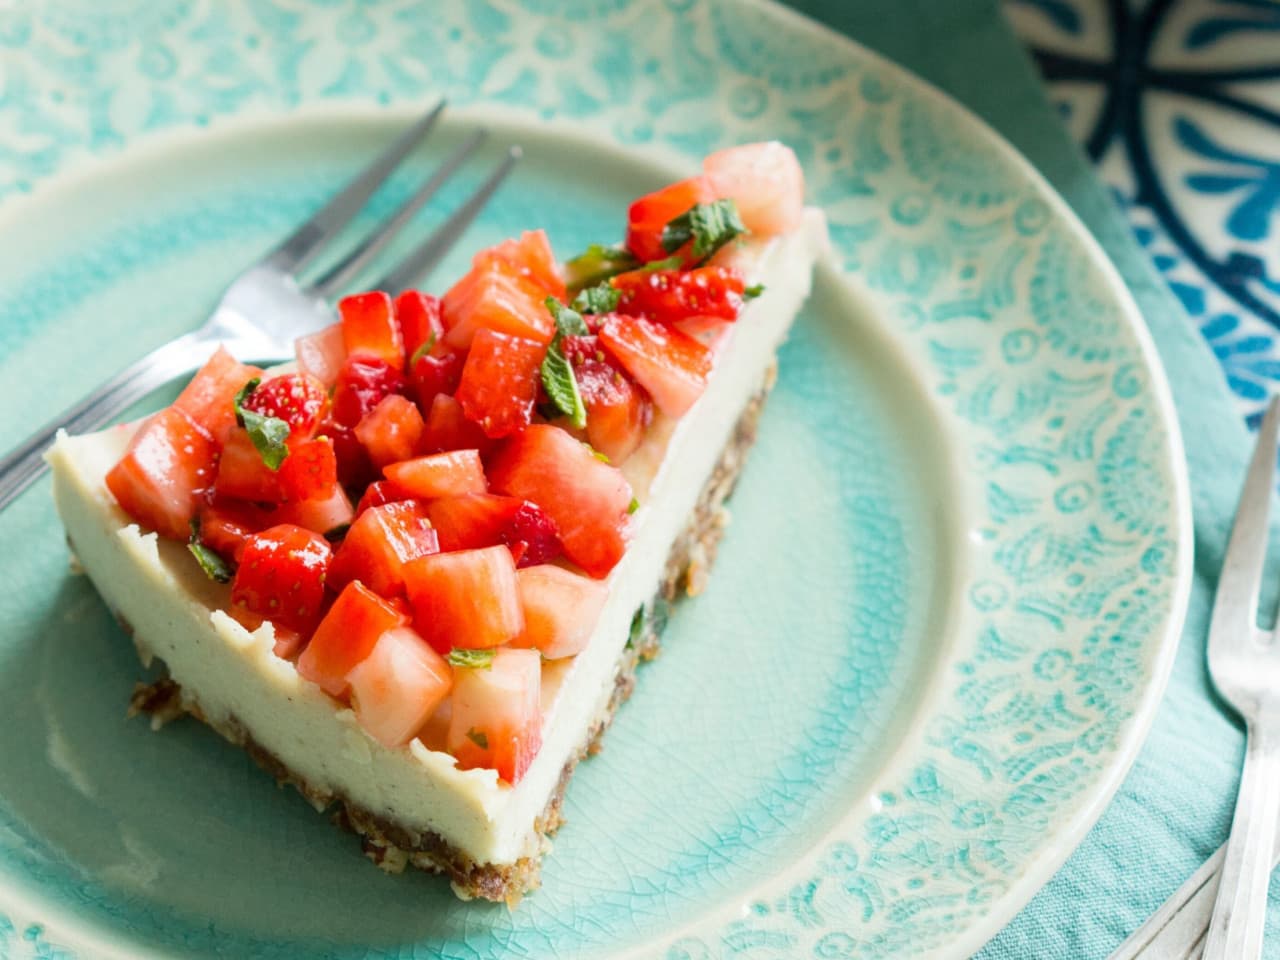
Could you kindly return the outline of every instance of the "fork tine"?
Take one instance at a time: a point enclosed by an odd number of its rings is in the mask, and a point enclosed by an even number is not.
[[[1239,502],[1217,588],[1210,631],[1210,642],[1221,635],[1225,641],[1232,633],[1242,639],[1256,631],[1258,602],[1268,543],[1268,523],[1276,469],[1277,438],[1280,433],[1280,397],[1274,397],[1264,417]]]
[[[329,297],[355,276],[403,229],[421,208],[480,146],[487,139],[488,131],[481,128],[444,162],[440,167],[398,210],[370,232],[349,254],[334,265],[312,285],[312,289],[318,296]]]
[[[509,173],[522,154],[520,147],[512,145],[506,156],[490,176],[454,214],[434,233],[410,253],[373,287],[395,293],[406,289],[436,266],[478,214]]]
[[[371,164],[351,180],[344,188],[266,257],[264,261],[288,273],[296,273],[316,256],[328,240],[348,223],[401,161],[428,135],[446,106],[446,101],[442,99],[389,147]]]

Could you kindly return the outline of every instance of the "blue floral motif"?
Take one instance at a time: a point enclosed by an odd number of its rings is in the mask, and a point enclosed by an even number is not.
[[[1239,239],[1254,241],[1264,239],[1270,231],[1272,218],[1280,213],[1280,159],[1272,160],[1226,148],[1215,142],[1195,123],[1183,116],[1174,121],[1175,136],[1182,145],[1207,159],[1248,169],[1252,173],[1232,172],[1198,173],[1187,175],[1186,184],[1194,190],[1208,194],[1241,193],[1240,199],[1225,222],[1227,230]]]
[[[1211,46],[1223,38],[1239,32],[1280,32],[1280,7],[1272,0],[1215,0],[1213,15],[1193,24],[1186,33],[1184,43],[1186,48],[1192,50]]]

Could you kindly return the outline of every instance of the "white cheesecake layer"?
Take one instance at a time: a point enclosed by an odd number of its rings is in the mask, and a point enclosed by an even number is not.
[[[430,750],[416,739],[404,748],[388,749],[365,734],[352,712],[300,677],[291,663],[275,657],[270,624],[250,633],[220,610],[229,605],[229,587],[208,580],[182,545],[142,531],[118,508],[103,479],[124,451],[135,427],[126,424],[83,437],[60,436],[47,456],[53,471],[56,504],[79,560],[110,607],[130,624],[143,657],[157,656],[215,727],[234,722],[296,775],[318,790],[339,794],[361,808],[414,831],[436,833],[479,863],[509,864],[540,851],[533,821],[543,812],[564,768],[606,707],[633,615],[657,590],[671,546],[682,531],[744,407],[759,388],[779,344],[809,292],[813,264],[827,244],[822,214],[809,210],[800,230],[773,242],[761,253],[755,279],[766,285],[764,294],[748,305],[721,347],[710,385],[691,411],[678,421],[658,417],[644,444],[622,467],[641,503],[630,548],[608,579],[609,596],[587,649],[571,660],[545,664],[543,682],[544,742],[526,776],[514,787],[499,782],[493,770],[458,770],[451,755]]]

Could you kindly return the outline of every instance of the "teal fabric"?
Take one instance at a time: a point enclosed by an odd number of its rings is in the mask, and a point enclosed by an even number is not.
[[[797,9],[905,65],[970,107],[1017,147],[1055,186],[1104,246],[1132,290],[1158,346],[1174,394],[1187,453],[1196,533],[1195,578],[1187,622],[1166,696],[1143,751],[1106,813],[1084,842],[1041,893],[978,955],[984,960],[1012,958],[1103,958],[1147,918],[1226,838],[1244,741],[1236,720],[1216,698],[1207,675],[1203,652],[1212,597],[1250,443],[1212,354],[1131,234],[1122,214],[1070,138],[1046,98],[1035,68],[1003,19],[994,0],[792,0]],[[1274,884],[1265,956],[1280,957],[1280,897]]]

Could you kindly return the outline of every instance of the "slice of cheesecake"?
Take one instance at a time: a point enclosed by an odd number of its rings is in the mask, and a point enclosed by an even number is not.
[[[514,901],[534,886],[575,763],[591,752],[634,681],[636,663],[655,652],[667,603],[702,585],[726,517],[722,508],[743,463],[775,371],[775,353],[809,292],[813,264],[826,245],[825,223],[817,211],[760,202],[742,184],[765,174],[777,183],[779,145],[731,150],[701,176],[636,201],[629,216],[628,253],[598,250],[571,263],[571,290],[541,252],[511,269],[500,255],[531,244],[530,236],[481,253],[472,272],[438,302],[423,296],[344,300],[341,326],[300,343],[298,368],[266,378],[222,355],[161,415],[87,436],[61,436],[50,452],[56,503],[76,557],[147,662],[159,657],[167,676],[135,692],[134,705],[159,720],[189,712],[247,750],[280,781],[294,784],[319,810],[335,806],[374,860],[390,871],[411,864],[448,875],[458,896]],[[548,291],[553,300],[519,337],[493,304]],[[704,249],[726,214],[719,252]],[[739,189],[741,221],[722,202]],[[537,391],[514,405],[532,375]]]

